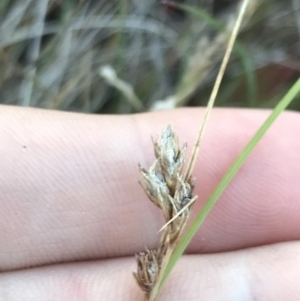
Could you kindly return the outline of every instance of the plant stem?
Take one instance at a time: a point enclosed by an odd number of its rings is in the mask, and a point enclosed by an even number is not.
[[[229,40],[224,57],[222,61],[221,66],[214,85],[205,113],[204,120],[202,124],[198,135],[195,144],[191,159],[188,165],[187,171],[185,177],[185,181],[190,177],[195,165],[198,155],[200,146],[200,142],[202,138],[207,122],[211,112],[218,92],[220,87],[223,76],[231,54],[236,39],[244,16],[246,11],[249,0],[244,0],[242,3],[237,19]]]
[[[161,267],[159,274],[159,276],[147,300],[147,298],[146,297],[146,301],[154,301],[159,291],[160,285],[163,277],[165,273],[166,269],[168,265],[172,254],[173,254],[175,248],[176,247],[171,245],[167,250],[167,251],[163,259]]]

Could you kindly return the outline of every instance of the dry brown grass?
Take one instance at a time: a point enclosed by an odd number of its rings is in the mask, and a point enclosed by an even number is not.
[[[96,113],[128,113],[157,108],[158,100],[164,100],[160,106],[166,108],[184,105],[205,105],[227,40],[224,32],[216,30],[204,20],[192,14],[175,9],[170,9],[156,0],[143,1],[67,0],[2,0],[0,4],[0,103]],[[226,73],[225,83],[219,94],[218,106],[256,106],[272,107],[275,101],[274,96],[283,91],[299,70],[299,53],[298,40],[300,29],[300,9],[298,1],[267,0],[261,1],[250,22],[244,26],[240,42],[244,47],[245,53],[244,62],[236,53],[232,58]],[[229,29],[236,14],[236,10],[239,0],[182,0],[178,2],[207,12],[213,20],[221,21],[224,29]],[[112,66],[118,78],[128,83],[144,107],[137,106],[100,76],[99,69],[105,65]],[[300,109],[299,102],[296,108]]]

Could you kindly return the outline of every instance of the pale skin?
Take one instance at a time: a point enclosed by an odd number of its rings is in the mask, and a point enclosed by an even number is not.
[[[38,110],[2,106],[0,113],[0,300],[10,301],[77,300],[91,301],[108,300],[137,301],[142,300],[142,295],[131,274],[135,269],[134,253],[155,246],[159,237],[157,232],[163,224],[161,213],[146,197],[138,183],[137,163],[148,168],[154,159],[150,136],[159,135],[166,124],[171,123],[179,136],[181,144],[188,141],[188,156],[203,116],[203,109],[181,109],[173,111],[126,116],[99,116]],[[280,300],[299,301],[300,290],[300,114],[288,112],[281,116],[256,148],[218,202],[188,248],[189,255],[183,256],[167,281],[157,300],[161,301],[198,300],[231,301]],[[196,192],[199,196],[195,204],[192,219],[205,202],[232,162],[268,115],[270,111],[217,109],[212,113],[201,147],[193,175],[197,178]]]

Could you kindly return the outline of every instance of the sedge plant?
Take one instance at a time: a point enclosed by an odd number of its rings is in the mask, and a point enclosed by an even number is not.
[[[151,202],[161,209],[166,222],[163,228],[159,245],[155,250],[146,250],[136,255],[137,269],[134,276],[139,286],[145,292],[144,301],[154,301],[174,266],[213,207],[223,192],[257,144],[277,118],[285,109],[300,91],[300,78],[276,107],[229,169],[197,216],[188,230],[184,234],[184,229],[197,196],[193,194],[196,182],[192,174],[200,147],[200,142],[215,101],[223,76],[247,7],[249,0],[243,0],[232,32],[229,39],[228,45],[205,112],[204,119],[196,140],[190,161],[184,172],[184,165],[186,150],[186,145],[180,148],[177,135],[171,126],[167,126],[163,132],[160,143],[153,139],[154,151],[156,159],[149,169],[139,167],[141,178],[140,183]]]

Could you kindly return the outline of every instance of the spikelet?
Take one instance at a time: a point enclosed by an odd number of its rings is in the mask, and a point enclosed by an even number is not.
[[[180,150],[177,136],[170,125],[162,133],[161,144],[153,139],[154,152],[156,158],[151,167],[147,170],[139,166],[139,170],[141,175],[141,181],[140,183],[151,202],[162,210],[166,223],[169,223],[164,230],[157,250],[147,250],[136,255],[138,269],[134,276],[139,286],[145,293],[145,300],[151,300],[151,292],[157,288],[157,284],[162,275],[165,265],[177,244],[190,214],[191,206],[187,206],[194,197],[193,192],[195,185],[195,181],[191,177],[185,181],[182,172],[185,159],[186,149],[186,143]],[[169,221],[174,218],[172,222]]]

